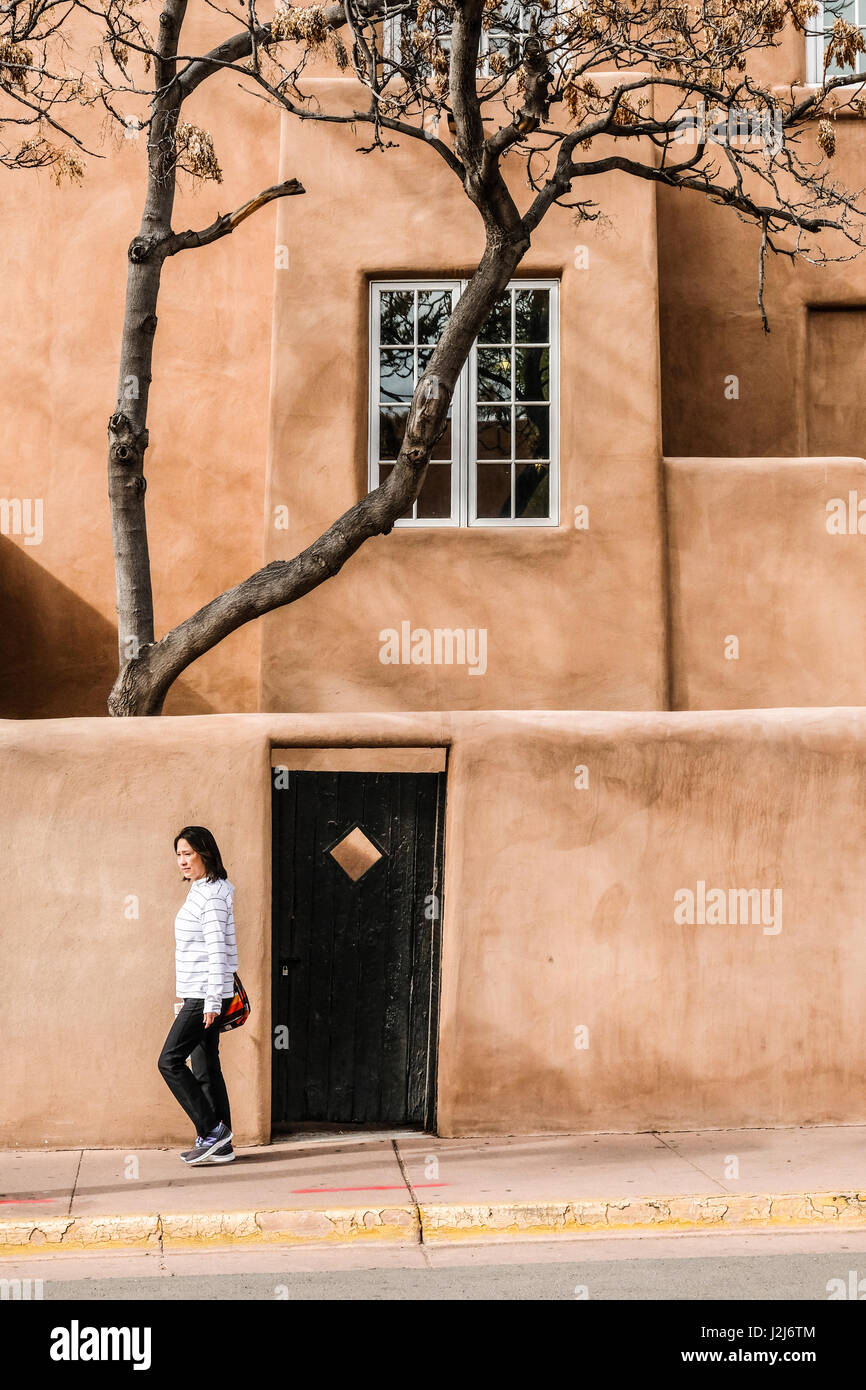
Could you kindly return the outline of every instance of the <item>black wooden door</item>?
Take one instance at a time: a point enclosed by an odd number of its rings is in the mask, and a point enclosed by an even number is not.
[[[276,1127],[311,1121],[432,1128],[434,1123],[445,773],[286,772],[275,768],[273,792],[273,1019],[272,1124]]]

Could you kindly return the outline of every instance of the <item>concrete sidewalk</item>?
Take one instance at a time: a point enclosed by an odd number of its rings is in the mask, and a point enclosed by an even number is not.
[[[300,1136],[268,1146],[240,1149],[234,1164],[186,1168],[177,1149],[26,1151],[0,1153],[0,1251],[46,1253],[57,1250],[178,1248],[255,1243],[296,1244],[378,1241],[423,1241],[634,1232],[866,1227],[866,1126],[443,1140],[426,1134]]]

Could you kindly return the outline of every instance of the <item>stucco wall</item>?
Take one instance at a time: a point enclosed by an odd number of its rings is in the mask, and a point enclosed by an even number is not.
[[[403,528],[366,543],[337,577],[294,606],[263,619],[262,706],[285,711],[483,708],[659,708],[665,705],[659,482],[660,419],[654,185],[613,176],[593,181],[607,221],[575,226],[572,213],[555,207],[538,231],[518,273],[560,278],[561,512],[558,528]],[[452,278],[471,275],[483,248],[482,224],[453,175],[433,151],[417,142],[362,158],[354,151],[361,138],[311,121],[291,130],[283,146],[282,177],[301,176],[315,194],[280,206],[276,241],[288,247],[288,268],[275,273],[273,378],[268,509],[288,507],[289,530],[269,529],[268,558],[293,556],[367,491],[369,280],[402,276]],[[407,621],[415,628],[487,629],[487,674],[473,679],[464,667],[382,665],[379,632]],[[317,90],[323,109],[350,109],[357,92],[352,82],[322,80]],[[520,206],[528,202],[519,169],[507,169]],[[589,529],[575,529],[575,507],[589,507]]]
[[[237,888],[240,965],[256,1010],[245,1028],[222,1044],[239,1141],[267,1139],[269,1098],[269,746],[449,746],[438,1124],[441,1134],[708,1127],[866,1120],[862,1081],[866,1058],[866,940],[860,927],[864,884],[861,847],[866,817],[866,709],[675,714],[456,712],[448,715],[230,716],[142,721],[79,720],[0,724],[0,831],[4,845],[2,1143],[9,1147],[175,1143],[189,1138],[188,1125],[156,1071],[156,1056],[173,1017],[173,916],[182,897],[171,848],[172,834],[190,819],[213,826]],[[764,922],[723,925],[676,924],[674,894],[709,888],[763,890],[783,893],[779,930]],[[130,894],[139,897],[139,918],[126,917]]]
[[[840,262],[821,266],[770,255],[766,265],[766,305],[771,331],[765,334],[757,301],[760,232],[727,210],[687,191],[658,189],[659,307],[664,451],[670,456],[784,456],[810,453],[808,418],[810,381],[808,315],[810,306],[866,306],[866,257],[851,259],[856,247],[826,233],[822,239],[823,254],[845,258]],[[837,156],[822,163],[828,177],[855,192],[862,188],[866,146],[866,121],[841,118],[836,124]],[[848,361],[830,383],[833,395],[861,396],[862,363]],[[847,452],[847,442],[825,438],[819,452]],[[806,134],[800,157],[820,159],[820,153]],[[730,377],[736,377],[736,395],[731,387]],[[866,452],[866,440],[856,452]]]
[[[6,347],[0,384],[0,497],[43,500],[45,534],[39,545],[26,545],[21,535],[1,538],[9,554],[2,570],[15,576],[3,604],[4,644],[15,672],[0,689],[0,714],[15,717],[103,713],[116,659],[115,587],[107,490],[107,423],[115,405],[129,242],[138,231],[145,194],[144,137],[101,139],[101,119],[84,133],[102,157],[91,159],[83,185],[55,188],[47,174],[0,171],[0,239],[4,268],[0,329]],[[177,255],[163,269],[150,404],[147,507],[157,635],[261,565],[275,212],[270,206],[215,245]],[[175,207],[174,228],[203,228],[276,181],[280,118],[263,103],[237,92],[235,79],[227,73],[202,85],[184,113],[211,131],[225,179],[193,189],[182,175]],[[252,624],[195,664],[167,699],[168,712],[190,713],[257,708],[259,630]],[[190,48],[225,32],[225,21],[196,5],[185,28]],[[33,625],[33,609],[46,613],[45,594],[51,598],[46,631]]]
[[[557,528],[396,532],[369,544],[320,594],[233,635],[189,670],[168,696],[167,712],[483,707],[661,707],[665,704],[659,513],[660,425],[655,188],[642,181],[605,177],[596,190],[607,221],[575,227],[571,211],[553,209],[520,273],[561,277],[561,525]],[[452,174],[425,145],[362,156],[351,128],[288,123],[280,156],[278,117],[261,102],[226,93],[229,76],[202,85],[187,114],[212,132],[225,177],[222,185],[178,192],[175,227],[201,227],[283,175],[301,177],[308,193],[256,214],[229,239],[173,258],[164,269],[151,400],[147,503],[158,634],[268,559],[295,553],[367,490],[367,277],[386,274],[469,275],[482,251],[481,223]],[[19,536],[2,537],[9,675],[0,691],[0,716],[101,715],[114,662],[114,585],[105,476],[106,424],[114,403],[128,243],[138,227],[144,185],[141,142],[121,139],[90,164],[84,186],[53,189],[45,175],[1,175],[0,237],[8,270],[0,324],[15,350],[0,383],[0,495],[44,503],[44,537],[32,547]],[[485,679],[468,679],[465,671],[382,666],[378,631],[406,620],[415,626],[487,628],[490,658]],[[310,83],[324,104],[356,101],[355,83],[321,77]],[[273,529],[273,507],[289,506],[291,530]],[[508,171],[523,207],[529,196],[517,167]],[[288,269],[275,269],[275,242],[290,249]],[[589,507],[589,530],[574,529],[574,508]],[[30,614],[50,607],[52,619],[36,633]],[[575,266],[575,248],[586,245],[590,261]]]
[[[808,451],[809,305],[866,303],[866,260],[822,270],[771,259],[768,268],[769,339],[762,334],[756,308],[756,233],[702,198],[615,175],[593,183],[606,221],[577,227],[566,210],[553,209],[521,271],[561,277],[561,522],[559,528],[396,531],[365,546],[341,575],[301,603],[233,635],[190,669],[169,694],[168,711],[490,708],[662,708],[667,702],[662,543],[659,521],[660,380],[667,450],[671,455],[801,455]],[[213,132],[225,183],[179,193],[175,224],[201,227],[283,174],[301,176],[309,193],[259,213],[229,239],[173,259],[165,268],[152,396],[148,502],[158,633],[268,559],[293,554],[366,490],[368,278],[391,274],[466,275],[480,254],[480,223],[453,177],[426,146],[360,156],[363,131],[287,122],[280,155],[278,115],[234,92],[229,75],[202,85],[187,113]],[[1,174],[0,235],[7,272],[0,322],[11,351],[0,384],[0,496],[44,500],[44,538],[32,548],[19,536],[0,537],[3,615],[0,714],[19,718],[102,713],[114,663],[114,592],[105,483],[106,420],[113,404],[128,243],[139,223],[144,153],[135,140],[120,140],[90,164],[84,188],[53,189],[46,175]],[[486,628],[490,660],[484,679],[455,668],[381,665],[379,631],[405,622],[417,628]],[[804,75],[803,41],[791,35],[754,69],[759,80],[796,80]],[[866,125],[840,120],[835,174],[859,187]],[[325,106],[352,104],[358,90],[317,63],[311,85]],[[772,701],[827,695],[825,676],[814,665],[807,680],[773,686]],[[204,11],[189,15],[190,48],[219,21]],[[823,370],[835,401],[846,363]],[[290,531],[273,529],[274,506],[289,506]],[[290,252],[287,269],[275,269],[274,240]],[[589,507],[589,530],[572,526],[577,505]],[[522,206],[528,197],[517,169],[510,171]],[[589,247],[589,264],[574,262],[577,245]],[[736,399],[724,394],[731,374],[739,379]]]
[[[674,709],[709,709],[852,704],[866,704],[866,618],[862,600],[866,567],[866,463],[861,458],[667,458],[665,468],[669,543],[672,703]]]
[[[444,1009],[443,1120],[450,1130],[683,1128],[861,1119],[866,1110],[858,1075],[866,950],[860,926],[862,821],[866,792],[862,752],[866,715],[863,710],[787,711],[730,715],[582,715],[487,724],[487,735],[457,743],[451,764],[450,813],[466,831],[451,846]],[[702,882],[711,887],[783,890],[782,930],[766,935],[761,925],[675,925],[673,894]],[[588,788],[576,790],[571,772],[580,765],[588,769]],[[588,1028],[589,1048],[575,1049],[575,1028]]]

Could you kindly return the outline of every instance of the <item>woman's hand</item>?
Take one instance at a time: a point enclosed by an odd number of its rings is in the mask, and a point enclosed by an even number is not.
[[[204,1022],[205,1028],[210,1027],[219,1016],[219,1014],[215,1012],[208,1012],[204,1014]]]

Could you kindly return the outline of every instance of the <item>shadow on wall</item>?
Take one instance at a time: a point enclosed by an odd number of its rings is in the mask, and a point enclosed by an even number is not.
[[[0,718],[27,719],[107,715],[106,699],[116,674],[116,630],[110,622],[32,559],[20,546],[0,535]],[[166,702],[166,714],[211,714],[214,708],[183,681],[176,683]]]

